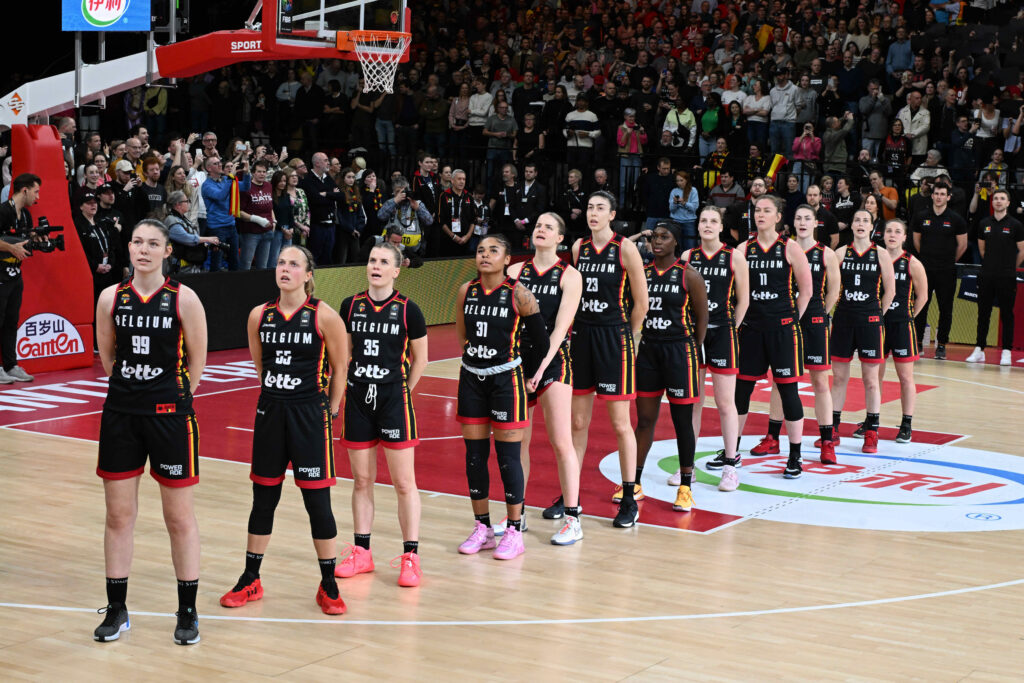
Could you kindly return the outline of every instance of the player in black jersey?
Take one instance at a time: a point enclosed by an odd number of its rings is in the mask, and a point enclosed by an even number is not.
[[[633,338],[641,329],[648,307],[648,300],[642,260],[634,243],[619,236],[612,230],[611,223],[615,216],[616,200],[609,192],[599,191],[589,196],[587,203],[587,221],[591,236],[578,240],[572,247],[573,260],[583,279],[584,285],[580,308],[574,322],[570,347],[573,367],[572,438],[581,469],[584,462],[595,395],[605,401],[610,423],[616,434],[622,484],[613,494],[612,499],[620,504],[613,525],[622,528],[632,527],[640,516],[636,501],[644,498],[638,482],[632,481],[636,464],[636,440],[630,418],[629,403],[635,396],[635,355]]]
[[[707,294],[709,315],[708,326],[701,351],[700,373],[698,383],[702,390],[693,415],[694,439],[699,439],[706,373],[710,369],[724,447],[706,466],[710,469],[721,469],[725,458],[739,462],[738,449],[738,419],[735,402],[736,377],[739,365],[738,340],[738,329],[744,318],[749,305],[749,273],[743,251],[723,244],[724,231],[722,209],[708,204],[699,214],[698,227],[702,245],[683,254],[683,258],[702,276]],[[679,486],[685,483],[680,472],[669,478],[669,485]]]
[[[852,217],[853,242],[837,250],[842,287],[832,330],[833,367],[834,381],[832,391],[834,425],[838,430],[850,375],[850,363],[855,350],[859,354],[867,415],[863,427],[864,444],[862,450],[866,453],[877,453],[879,415],[881,400],[880,372],[884,361],[884,325],[881,312],[888,310],[894,295],[894,276],[892,259],[886,251],[878,248],[871,240],[873,218],[868,210],[858,209]]]
[[[530,424],[525,429],[521,450],[525,484],[529,478],[529,449],[532,433],[532,418],[534,406],[538,401],[543,411],[549,441],[555,454],[562,494],[544,513],[544,518],[557,519],[566,516],[564,526],[550,539],[554,545],[570,545],[583,538],[580,522],[579,493],[580,468],[572,442],[571,423],[572,383],[572,367],[569,352],[568,334],[581,299],[582,281],[578,270],[558,257],[557,248],[565,238],[566,226],[562,218],[555,213],[545,213],[538,216],[532,237],[535,252],[532,259],[509,266],[508,276],[531,291],[537,300],[548,337],[548,352],[541,358],[539,367],[526,369]],[[527,334],[522,341],[525,357],[531,356],[532,341]],[[504,531],[499,525],[495,527],[495,534]]]
[[[125,603],[133,551],[133,534],[138,508],[139,479],[149,458],[151,475],[159,483],[164,518],[170,538],[172,559],[178,581],[178,608],[174,642],[183,645],[199,642],[198,621],[195,608],[200,564],[200,546],[192,486],[198,483],[198,457],[199,435],[192,400],[206,361],[207,331],[204,308],[193,290],[163,276],[163,263],[172,251],[167,228],[157,220],[143,220],[134,227],[128,249],[134,273],[122,283],[105,288],[98,298],[96,318],[98,352],[105,372],[111,380],[101,419],[97,473],[104,481],[106,520],[104,538],[107,602],[104,621],[95,631],[94,638],[102,642],[114,640],[131,627]]]
[[[825,464],[836,464],[834,448],[837,442],[834,435],[830,379],[831,362],[829,313],[835,305],[840,293],[840,285],[838,261],[833,250],[815,239],[819,222],[813,206],[804,204],[797,208],[794,215],[795,240],[807,256],[812,278],[812,297],[800,322],[803,343],[805,368],[810,375],[815,399],[814,409],[821,437],[814,444],[820,448],[820,461]],[[773,385],[771,392],[768,433],[751,451],[752,455],[780,454],[779,439],[783,422],[782,404],[777,385]]]
[[[803,344],[799,321],[810,302],[812,278],[806,255],[797,243],[780,235],[783,217],[784,200],[772,195],[764,195],[756,201],[754,218],[759,234],[742,245],[750,273],[750,305],[740,333],[740,364],[736,396],[740,436],[743,431],[755,382],[765,377],[770,367],[774,382],[779,388],[790,445],[789,458],[783,473],[785,478],[798,478],[802,472],[800,451],[803,423],[803,408],[798,395],[797,384],[804,372]],[[719,486],[720,490],[734,490],[739,485],[734,463],[723,463],[723,474]]]
[[[708,296],[702,277],[678,255],[681,240],[677,223],[665,221],[656,225],[651,240],[654,261],[645,267],[649,304],[637,357],[637,425],[636,429],[637,459],[635,481],[640,482],[644,465],[652,444],[663,397],[667,392],[670,414],[676,436],[678,456],[682,480],[672,509],[689,513],[693,505],[691,485],[695,448],[692,409],[702,393],[698,378],[699,368],[698,350],[703,343],[708,321]]]
[[[253,503],[249,518],[245,570],[234,587],[219,600],[224,607],[237,607],[263,597],[259,568],[272,534],[274,517],[289,461],[307,511],[322,577],[315,600],[325,614],[343,614],[346,610],[335,580],[337,529],[330,502],[330,487],[336,483],[331,419],[338,416],[343,394],[349,343],[339,315],[325,302],[312,298],[314,259],[307,249],[292,245],[279,253],[276,270],[279,298],[253,308],[247,320],[249,347],[261,386],[254,427],[252,461]]]
[[[336,576],[344,578],[375,570],[369,543],[374,513],[374,487],[377,471],[376,445],[382,442],[392,482],[398,498],[398,515],[403,537],[403,553],[398,560],[400,565],[399,586],[419,586],[421,574],[418,550],[420,503],[414,468],[415,447],[419,442],[411,393],[429,362],[426,322],[418,306],[393,288],[404,256],[399,248],[390,242],[371,248],[366,269],[369,289],[343,301],[339,309],[348,334],[351,357],[349,361],[342,442],[348,449],[353,478],[352,508],[355,545],[350,554],[337,567]]]
[[[483,549],[495,548],[495,535],[490,523],[488,458],[493,427],[495,450],[504,488],[507,511],[507,528],[494,552],[495,559],[511,559],[525,552],[521,528],[521,519],[524,484],[520,453],[523,430],[528,424],[526,389],[520,346],[521,323],[525,322],[534,358],[525,360],[528,367],[536,367],[548,351],[548,337],[536,298],[527,288],[506,276],[506,271],[512,247],[502,234],[483,236],[477,248],[476,263],[480,276],[460,286],[457,299],[456,326],[463,347],[462,364],[459,381],[457,413],[466,447],[466,471],[475,522],[473,533],[459,546],[459,553],[474,554]]]
[[[884,234],[886,250],[893,262],[895,292],[892,302],[884,315],[885,329],[885,357],[892,355],[900,385],[902,414],[901,424],[896,439],[897,443],[909,443],[912,438],[912,421],[916,400],[916,386],[913,373],[914,363],[919,357],[914,319],[923,309],[928,296],[927,279],[925,269],[921,261],[904,250],[908,229],[902,220],[894,219],[886,223]],[[883,381],[885,369],[884,362],[879,373],[879,384]]]

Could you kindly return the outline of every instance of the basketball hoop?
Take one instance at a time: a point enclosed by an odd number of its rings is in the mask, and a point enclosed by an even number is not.
[[[392,93],[397,66],[411,43],[411,33],[387,31],[348,31],[348,39],[362,67],[364,78],[364,92],[374,91]]]

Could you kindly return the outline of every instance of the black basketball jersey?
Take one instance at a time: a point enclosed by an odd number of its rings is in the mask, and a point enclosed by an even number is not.
[[[689,296],[685,281],[686,262],[678,260],[664,271],[659,271],[653,262],[645,267],[649,299],[649,306],[643,326],[643,338],[658,341],[672,341],[681,340],[692,336],[693,328],[688,306]]]
[[[567,267],[566,263],[560,260],[544,271],[540,271],[531,257],[521,268],[517,281],[532,292],[537,300],[545,325],[546,331],[550,334],[554,328],[562,297],[561,280]],[[524,328],[523,335],[523,345],[532,343]]]
[[[840,264],[841,280],[841,293],[835,317],[845,324],[857,324],[879,322],[881,314],[880,305],[881,273],[878,261],[878,246],[872,243],[863,253],[858,253],[852,244],[847,246],[845,256]]]
[[[744,321],[755,327],[762,328],[790,324],[796,320],[797,309],[792,265],[789,261],[786,253],[787,237],[779,236],[767,249],[763,249],[756,239],[750,240],[747,244],[745,255],[748,263],[750,278],[750,304]]]
[[[480,368],[494,367],[513,361],[520,356],[520,317],[514,299],[514,282],[507,278],[493,290],[487,291],[478,278],[471,281],[467,291],[463,307],[466,338],[462,358],[463,364]]]
[[[144,299],[134,288],[131,279],[126,279],[117,287],[111,312],[115,330],[115,356],[105,408],[133,414],[172,414],[193,412],[187,356],[178,305],[180,283],[169,279],[153,294]]]
[[[346,328],[352,337],[351,359],[348,372],[348,380],[366,383],[389,383],[407,380],[409,371],[409,346],[411,338],[419,338],[410,334],[410,318],[417,319],[418,309],[408,298],[396,291],[382,302],[376,302],[365,291],[342,301],[341,312]]]
[[[278,399],[308,399],[325,396],[328,384],[328,359],[325,341],[319,329],[317,311],[319,300],[311,297],[288,317],[279,309],[279,299],[265,304],[262,311],[258,331],[262,347],[262,395]]]
[[[622,237],[616,234],[603,249],[598,250],[590,237],[585,238],[580,245],[576,266],[583,278],[583,292],[579,311],[576,317],[577,322],[598,326],[618,325],[628,323],[631,307],[631,298],[627,274],[622,258]]]
[[[827,274],[825,260],[825,246],[819,242],[817,242],[805,251],[810,268],[812,280],[812,294],[804,315],[823,316],[826,312],[824,306],[824,299],[827,281]]]
[[[893,262],[895,281],[895,293],[893,301],[885,315],[886,321],[897,322],[908,322],[914,319],[914,303],[915,293],[910,268],[912,256],[904,251]]]
[[[735,273],[733,269],[733,247],[723,246],[711,255],[706,254],[701,247],[691,249],[689,256],[689,264],[701,275],[704,280],[708,295],[709,327],[734,326]]]

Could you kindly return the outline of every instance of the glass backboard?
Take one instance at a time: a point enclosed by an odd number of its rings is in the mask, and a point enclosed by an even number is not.
[[[285,45],[295,42],[328,44],[335,46],[338,31],[363,30],[373,30],[403,32],[410,30],[406,27],[406,0],[277,0],[277,41]]]

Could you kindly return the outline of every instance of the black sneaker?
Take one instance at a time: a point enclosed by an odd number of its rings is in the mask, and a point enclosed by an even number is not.
[[[563,498],[564,497],[560,496],[553,501],[551,505],[543,510],[542,517],[546,519],[560,519],[564,517],[565,513],[565,508]]]
[[[198,643],[200,639],[198,627],[198,618],[194,609],[189,608],[180,612],[176,612],[177,622],[176,628],[174,632],[174,641],[180,645],[188,645]]]
[[[613,521],[613,526],[617,528],[628,528],[633,527],[639,518],[639,509],[636,501],[627,504],[624,500],[619,506],[618,511]]]
[[[97,613],[106,615],[103,621],[94,631],[94,640],[101,642],[107,642],[119,639],[121,633],[130,629],[130,622],[128,612],[123,604],[118,606],[108,605],[104,608],[97,610]]]
[[[802,461],[800,456],[791,456],[788,460],[787,465],[783,473],[784,478],[789,479],[796,479],[801,477],[802,473]]]
[[[857,428],[851,435],[853,438],[862,439],[864,438],[865,428],[865,422],[859,422]]]
[[[912,439],[912,430],[910,426],[905,425],[901,425],[896,438],[895,441],[902,444],[910,443]]]
[[[946,360],[947,357],[946,352],[946,348],[944,344],[938,344],[935,351],[934,355],[934,359],[939,360]]]
[[[738,452],[736,457],[731,464],[726,457],[724,448],[717,451],[717,452],[715,457],[705,462],[705,468],[709,470],[718,470],[729,464],[737,468],[741,468],[742,457]]]

